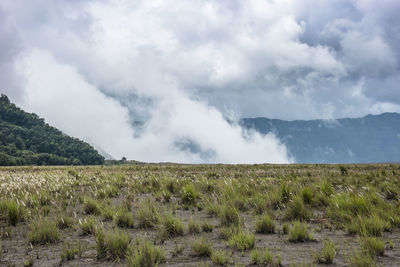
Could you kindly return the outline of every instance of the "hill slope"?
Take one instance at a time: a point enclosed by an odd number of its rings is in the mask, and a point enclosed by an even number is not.
[[[247,128],[255,129],[257,131],[264,134],[269,132],[273,132],[284,143],[295,158],[296,162],[303,163],[357,163],[380,162],[400,162],[400,114],[394,113],[384,113],[379,115],[370,115],[360,118],[348,118],[331,121],[327,120],[314,120],[304,121],[300,120],[292,121],[288,121],[264,118],[247,118],[241,120],[241,124]]]
[[[82,165],[95,165],[104,163],[104,158],[88,144],[78,139],[67,136],[57,129],[50,126],[35,114],[25,112],[10,102],[7,96],[1,94],[0,101],[0,165]]]

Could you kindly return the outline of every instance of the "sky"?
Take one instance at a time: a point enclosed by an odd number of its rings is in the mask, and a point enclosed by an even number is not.
[[[117,159],[124,156],[130,159],[155,162],[163,161],[204,163],[279,163],[296,162],[286,148],[274,134],[262,135],[242,129],[237,123],[238,119],[246,117],[265,117],[289,120],[304,119],[330,119],[361,116],[386,112],[400,112],[400,16],[400,0],[223,0],[215,1],[205,0],[143,1],[121,0],[100,1],[82,0],[1,0],[0,5],[0,92],[7,94],[12,101],[24,109],[45,118],[47,122],[68,134],[83,139],[104,150]]]

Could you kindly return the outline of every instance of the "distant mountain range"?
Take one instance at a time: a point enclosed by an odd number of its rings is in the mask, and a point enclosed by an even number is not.
[[[0,166],[21,165],[92,165],[104,163],[104,157],[99,154],[92,146],[76,138],[70,137],[53,127],[49,125],[35,114],[25,112],[10,102],[7,96],[2,94],[0,97]]]
[[[288,121],[275,119],[261,118],[246,118],[241,120],[240,124],[248,129],[253,129],[263,134],[271,132],[275,134],[286,146],[297,163],[363,163],[386,162],[400,162],[400,114],[396,113],[385,113],[378,115],[369,115],[359,118],[346,118],[334,120],[302,120]]]

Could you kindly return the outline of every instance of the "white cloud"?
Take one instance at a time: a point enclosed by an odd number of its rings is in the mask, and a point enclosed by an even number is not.
[[[18,41],[8,43],[9,37],[2,43],[21,44],[27,56],[23,76],[28,68],[33,75],[27,76],[26,105],[61,127],[65,132],[94,140],[116,157],[125,156],[146,160],[243,162],[252,161],[265,161],[280,162],[288,160],[285,150],[274,137],[253,135],[247,139],[242,136],[242,129],[228,124],[223,118],[234,112],[237,117],[262,116],[284,119],[298,119],[352,117],[380,111],[400,111],[398,58],[400,35],[396,10],[399,1],[342,0],[338,1],[300,0],[268,1],[264,0],[234,1],[177,0],[172,3],[160,0],[148,1],[111,0],[107,1],[41,1],[4,0],[0,6],[13,22]],[[72,112],[60,102],[62,98],[69,99],[81,95]],[[9,71],[18,53],[13,51],[0,65]],[[80,121],[70,118],[75,110],[85,110],[88,115]],[[118,141],[111,138],[114,133],[105,127],[107,123],[120,130]],[[90,121],[91,112],[102,115],[94,122]],[[59,105],[44,104],[53,100]],[[52,77],[47,77],[46,72],[52,72]],[[100,107],[107,106],[107,112]],[[100,130],[91,133],[92,128]]]

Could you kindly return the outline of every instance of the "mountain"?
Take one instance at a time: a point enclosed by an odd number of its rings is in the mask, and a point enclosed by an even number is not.
[[[304,120],[288,121],[264,118],[246,118],[241,120],[240,124],[248,129],[253,129],[263,134],[271,132],[275,134],[287,147],[297,163],[362,163],[385,162],[400,162],[400,114],[396,113],[384,113],[379,115],[369,115],[359,118],[346,118],[334,120]]]
[[[25,112],[10,102],[7,96],[3,94],[0,97],[0,165],[89,165],[104,164],[104,157],[99,154],[92,146],[76,138],[69,137],[57,129],[48,125],[44,120],[40,118],[35,114]]]

